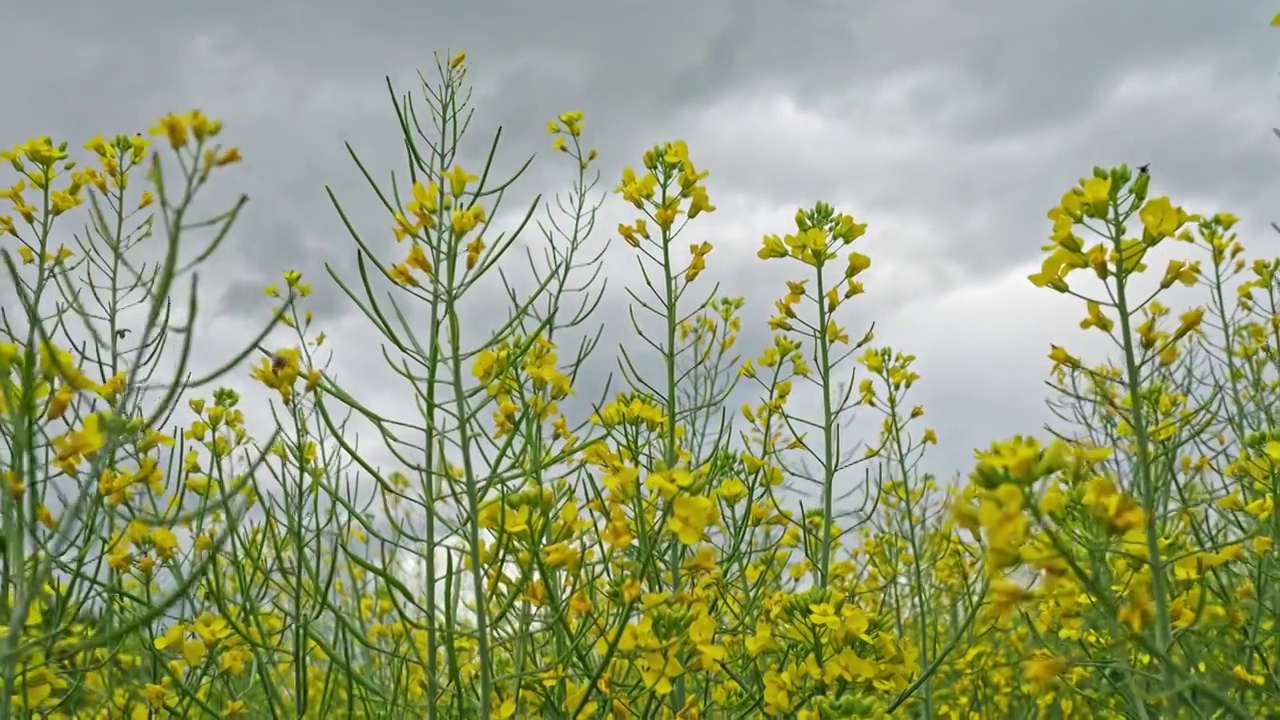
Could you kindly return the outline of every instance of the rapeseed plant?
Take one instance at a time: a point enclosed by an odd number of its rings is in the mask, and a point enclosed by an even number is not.
[[[1096,168],[1049,210],[1050,244],[1033,284],[1080,300],[1084,327],[1114,340],[1114,358],[1097,365],[1052,345],[1052,405],[1063,423],[1044,437],[1019,435],[978,451],[968,476],[944,480],[919,471],[921,457],[938,439],[911,398],[915,357],[849,325],[874,255],[874,231],[826,202],[797,210],[793,228],[763,236],[758,256],[797,270],[778,290],[768,345],[738,353],[744,301],[707,286],[717,255],[696,221],[717,209],[689,146],[677,139],[652,146],[612,189],[636,214],[616,230],[641,269],[630,318],[640,343],[619,349],[621,383],[581,412],[582,373],[601,338],[582,329],[603,296],[599,251],[589,242],[599,204],[584,114],[569,111],[547,123],[553,149],[572,160],[574,187],[544,229],[545,267],[534,265],[532,289],[508,284],[503,269],[538,207],[535,199],[509,233],[490,226],[519,179],[491,177],[497,139],[482,167],[463,168],[458,159],[469,121],[465,54],[437,59],[437,81],[424,83],[427,124],[411,96],[392,96],[411,171],[384,189],[351,151],[387,214],[376,241],[329,195],[357,250],[356,274],[330,266],[330,277],[384,339],[382,354],[413,414],[392,418],[359,401],[323,361],[325,337],[307,304],[315,280],[290,269],[264,293],[280,301],[257,340],[202,378],[188,370],[197,300],[194,270],[218,249],[245,202],[205,222],[188,217],[196,194],[243,158],[218,142],[224,127],[199,111],[165,115],[152,130],[166,151],[141,135],[97,136],[83,146],[95,165],[79,167],[65,143],[36,137],[2,153],[19,177],[1,193],[0,250],[18,300],[0,326],[0,513],[1,718],[706,718],[1267,717],[1280,708],[1280,514],[1280,282],[1280,259],[1247,259],[1231,214],[1194,214],[1153,193],[1148,169]],[[271,402],[275,431],[261,439],[249,430],[240,392],[211,384],[239,373]],[[463,302],[502,283],[510,312],[485,328]],[[848,420],[856,410],[882,418],[877,438],[851,441]],[[53,239],[82,206],[92,224],[73,249]],[[1204,303],[1175,311],[1169,289],[1202,288]],[[791,401],[800,386],[816,392],[819,414],[805,417]],[[191,277],[186,318],[174,318],[176,281]],[[1177,243],[1188,254],[1151,273],[1157,250]],[[192,260],[178,253],[204,227],[214,234]],[[728,399],[743,386],[756,397],[734,412]],[[142,262],[156,234],[164,238],[159,262]]]

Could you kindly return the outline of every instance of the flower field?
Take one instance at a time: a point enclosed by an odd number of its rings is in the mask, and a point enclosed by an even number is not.
[[[8,295],[0,319],[0,718],[504,719],[509,718],[1280,718],[1280,255],[1271,237],[1247,251],[1226,208],[1185,208],[1159,192],[1158,168],[1092,168],[1046,213],[1043,266],[1027,282],[1078,303],[1082,328],[1110,339],[1105,359],[1047,347],[1053,427],[990,443],[951,479],[923,472],[920,460],[938,439],[913,396],[913,354],[881,344],[857,308],[875,255],[876,229],[821,201],[758,240],[758,260],[786,271],[769,318],[742,317],[745,300],[718,292],[715,247],[699,233],[699,220],[717,210],[696,150],[677,140],[658,143],[600,192],[585,117],[570,111],[547,123],[554,162],[568,162],[574,186],[545,210],[493,170],[499,145],[469,113],[466,55],[443,56],[416,95],[391,93],[406,155],[392,182],[350,152],[386,220],[365,228],[331,191],[335,231],[348,234],[353,261],[334,257],[328,278],[283,269],[256,339],[197,372],[192,345],[202,292],[198,271],[233,231],[246,199],[206,214],[199,201],[244,160],[220,122],[197,110],[161,117],[148,134],[28,140],[0,153],[0,253]],[[309,304],[321,284],[357,307],[406,411],[394,418],[350,393],[325,361],[334,342]],[[635,336],[620,349],[597,342],[605,255],[640,268],[626,284]],[[270,432],[258,432],[233,378],[245,380],[270,410]],[[591,235],[600,203],[619,203],[633,219]],[[508,311],[478,318],[467,302],[498,287]],[[582,369],[615,367],[612,387],[589,398]],[[483,165],[462,167],[459,144],[474,137],[493,149]],[[880,433],[866,438],[850,429],[853,416],[877,419]],[[769,344],[746,348],[743,324],[769,330]],[[523,266],[532,283],[507,282]]]

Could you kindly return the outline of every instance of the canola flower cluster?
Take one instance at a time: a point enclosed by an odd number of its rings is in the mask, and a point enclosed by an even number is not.
[[[823,202],[796,212],[794,230],[764,235],[757,256],[796,273],[779,287],[767,345],[738,354],[745,300],[708,289],[712,243],[678,238],[716,208],[687,144],[672,140],[649,149],[613,190],[636,215],[616,228],[622,248],[592,249],[594,150],[584,150],[585,117],[575,110],[548,122],[553,149],[574,159],[575,183],[545,230],[549,248],[532,291],[507,284],[508,318],[475,318],[463,297],[489,292],[535,205],[513,233],[489,228],[513,184],[454,164],[466,111],[466,55],[439,60],[428,127],[409,105],[396,104],[414,171],[405,196],[373,186],[389,217],[372,241],[333,199],[359,253],[359,277],[333,277],[384,341],[381,353],[413,412],[396,418],[353,397],[319,354],[327,339],[306,304],[313,284],[294,270],[264,292],[279,303],[257,339],[204,377],[189,368],[196,303],[175,290],[220,245],[244,202],[206,221],[192,219],[194,197],[241,154],[218,144],[223,125],[198,111],[164,116],[150,132],[168,147],[160,154],[140,134],[86,142],[96,166],[80,168],[64,144],[37,137],[2,153],[19,178],[0,193],[0,250],[17,295],[0,326],[0,655],[0,718],[746,718],[1267,717],[1280,710],[1280,418],[1280,258],[1247,260],[1231,214],[1195,215],[1156,195],[1146,169],[1096,168],[1049,210],[1050,244],[1032,284],[1080,300],[1084,328],[1114,340],[1112,359],[1094,364],[1055,344],[1048,352],[1060,426],[1048,437],[1016,436],[979,451],[967,476],[940,480],[917,469],[937,437],[912,399],[915,357],[848,326],[872,264],[867,225]],[[640,344],[620,350],[622,391],[591,401],[583,374],[600,336],[580,331],[601,299],[592,274],[603,252],[633,254],[643,280],[628,290]],[[269,433],[252,432],[243,393],[256,392],[273,408]],[[95,234],[72,247],[57,241],[77,207],[87,211]],[[856,411],[882,418],[877,438],[851,438],[846,421]],[[1207,299],[1174,317],[1170,288],[1202,288]],[[1169,259],[1158,281],[1145,272],[1173,242],[1189,256]],[[212,230],[206,249],[189,254],[201,229]],[[205,389],[224,376],[242,384]]]

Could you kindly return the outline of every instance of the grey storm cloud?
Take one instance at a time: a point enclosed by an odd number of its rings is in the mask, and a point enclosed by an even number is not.
[[[748,299],[744,353],[768,340],[763,322],[790,271],[754,258],[761,234],[786,231],[796,208],[825,200],[871,225],[863,250],[876,262],[850,323],[853,333],[875,320],[878,338],[920,356],[920,401],[943,439],[935,462],[944,474],[964,465],[973,446],[1044,423],[1043,385],[1048,342],[1074,338],[1075,306],[1025,283],[1048,227],[1043,212],[1092,165],[1152,163],[1155,190],[1198,210],[1230,210],[1242,216],[1241,236],[1260,252],[1276,248],[1268,202],[1280,189],[1275,162],[1275,36],[1265,25],[1275,7],[1259,0],[1225,3],[1102,2],[1033,3],[926,0],[911,2],[716,0],[689,2],[300,2],[151,3],[125,0],[111,3],[66,2],[56,16],[35,2],[6,2],[0,64],[12,69],[0,107],[0,143],[44,133],[78,143],[97,133],[143,130],[163,112],[198,107],[227,122],[226,140],[241,146],[246,159],[211,188],[209,207],[226,206],[242,191],[252,198],[239,226],[202,280],[212,318],[203,342],[217,346],[252,334],[271,306],[261,288],[292,268],[314,281],[316,318],[338,340],[337,371],[393,404],[396,392],[369,377],[377,339],[324,274],[325,262],[353,278],[354,248],[325,192],[329,185],[374,246],[391,250],[388,220],[343,146],[349,141],[381,183],[406,165],[384,75],[402,92],[417,91],[416,69],[432,75],[432,51],[467,50],[477,109],[463,165],[477,166],[494,127],[504,127],[498,174],[538,156],[499,220],[507,223],[539,192],[547,200],[570,185],[572,170],[550,150],[544,120],[576,107],[587,114],[587,142],[601,150],[602,192],[653,143],[683,137],[708,181],[717,212],[691,227],[688,241],[713,241],[707,278]],[[639,283],[632,253],[618,241],[604,260],[609,284],[600,312],[608,320],[601,355],[635,336],[626,324],[627,288]],[[599,216],[597,243],[632,215],[621,200],[607,198]],[[504,313],[504,304],[492,296],[475,308],[480,315]]]

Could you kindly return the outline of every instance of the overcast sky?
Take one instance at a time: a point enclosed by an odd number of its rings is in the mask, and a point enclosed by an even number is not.
[[[918,355],[919,401],[942,441],[930,465],[944,474],[967,466],[975,445],[1041,426],[1049,342],[1073,342],[1081,311],[1074,302],[1028,284],[1049,227],[1043,213],[1094,164],[1151,163],[1155,191],[1198,211],[1230,210],[1243,217],[1241,235],[1256,251],[1277,252],[1270,199],[1280,190],[1276,57],[1280,37],[1266,27],[1275,3],[1076,0],[1072,2],[805,0],[406,2],[387,1],[62,2],[55,14],[46,3],[2,1],[0,67],[8,68],[0,109],[0,143],[8,145],[43,132],[78,146],[95,133],[144,131],[162,113],[196,107],[226,122],[225,140],[240,146],[247,161],[225,173],[212,194],[227,201],[242,190],[252,198],[243,220],[203,279],[208,324],[199,342],[206,357],[235,345],[263,319],[270,304],[259,289],[293,267],[315,280],[317,321],[335,341],[337,372],[355,392],[394,397],[394,390],[368,381],[373,336],[321,271],[325,261],[349,264],[353,246],[324,193],[326,183],[351,207],[362,230],[385,239],[389,225],[342,145],[349,140],[380,178],[404,166],[383,76],[411,91],[418,68],[431,75],[433,51],[465,49],[476,93],[471,148],[483,148],[497,125],[505,129],[500,168],[511,169],[536,152],[535,165],[514,193],[525,201],[567,190],[572,173],[548,147],[545,120],[574,107],[586,112],[587,142],[600,150],[605,189],[654,142],[686,139],[719,211],[691,226],[687,240],[714,242],[707,276],[748,297],[746,347],[768,338],[761,327],[789,272],[754,257],[762,234],[787,232],[796,208],[824,199],[870,226],[859,248],[875,262],[849,325],[858,332],[874,319],[880,340]],[[624,285],[637,282],[628,247],[615,242],[608,265],[612,281],[604,311],[616,314],[625,302]],[[607,199],[597,228],[603,234],[633,215],[619,197]],[[609,343],[628,339],[613,325]]]

